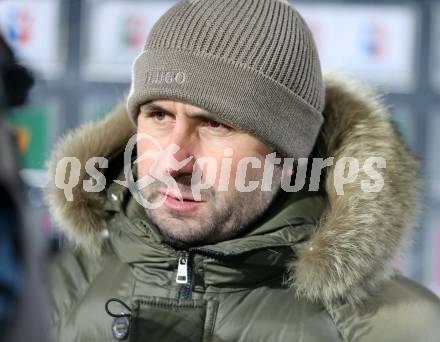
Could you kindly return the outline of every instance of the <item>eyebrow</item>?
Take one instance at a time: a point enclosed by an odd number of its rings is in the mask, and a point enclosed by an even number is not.
[[[140,106],[140,110],[143,111],[162,111],[169,114],[173,114],[173,113],[159,105],[154,103],[147,103],[145,104]],[[197,112],[187,112],[186,114],[191,117],[200,117],[205,118],[211,120],[218,121],[214,115],[208,112],[204,111],[199,111]]]

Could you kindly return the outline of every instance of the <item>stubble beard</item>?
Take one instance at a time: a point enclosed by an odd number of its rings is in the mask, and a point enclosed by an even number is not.
[[[163,203],[158,209],[145,208],[146,215],[158,228],[161,233],[168,239],[186,243],[193,246],[208,244],[230,239],[245,232],[248,227],[264,213],[280,190],[281,176],[281,168],[274,168],[273,185],[271,191],[262,191],[258,188],[251,192],[240,192],[236,189],[232,192],[217,191],[211,188],[202,192],[203,208],[191,213],[183,213],[167,208]],[[163,189],[163,183],[155,182],[146,188],[140,190],[145,199],[151,202],[157,201],[160,196],[159,189]],[[182,193],[191,193],[187,175],[177,176],[175,179]]]

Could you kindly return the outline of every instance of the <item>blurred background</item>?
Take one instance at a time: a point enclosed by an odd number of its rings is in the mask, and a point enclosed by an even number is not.
[[[10,121],[19,137],[22,168],[20,174],[25,181],[27,199],[30,204],[33,228],[41,230],[45,236],[44,243],[56,250],[64,241],[55,231],[42,198],[42,187],[46,185],[45,161],[58,138],[69,129],[89,120],[95,120],[113,108],[129,90],[131,63],[141,50],[151,25],[175,2],[146,0],[0,0],[0,30],[14,49],[20,61],[32,69],[37,80],[27,105],[14,111]],[[433,0],[393,1],[354,0],[346,1],[290,1],[301,13],[313,31],[324,69],[340,70],[376,87],[382,91],[395,121],[408,144],[422,160],[425,183],[424,208],[415,242],[404,260],[396,260],[396,265],[408,276],[422,283],[440,295],[440,1]]]

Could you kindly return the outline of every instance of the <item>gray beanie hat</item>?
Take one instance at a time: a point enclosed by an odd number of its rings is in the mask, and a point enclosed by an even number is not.
[[[323,122],[324,88],[318,54],[311,32],[303,19],[296,10],[285,1],[278,0],[181,0],[169,9],[152,27],[143,51],[133,64],[131,89],[127,101],[127,110],[135,126],[140,105],[155,99],[174,99],[203,108],[232,126],[247,131],[262,140],[282,155],[297,158],[309,156]]]

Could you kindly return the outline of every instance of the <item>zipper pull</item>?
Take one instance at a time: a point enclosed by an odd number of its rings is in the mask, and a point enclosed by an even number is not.
[[[178,266],[176,279],[176,283],[181,284],[187,284],[188,282],[188,268],[187,264],[188,262],[188,258],[186,257],[179,257],[178,262]]]

